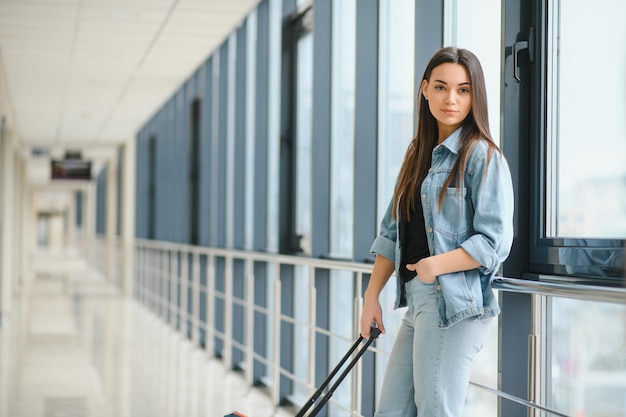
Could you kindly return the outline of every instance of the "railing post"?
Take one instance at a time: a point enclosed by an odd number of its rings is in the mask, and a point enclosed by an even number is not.
[[[531,303],[532,314],[531,333],[529,336],[529,347],[528,398],[530,402],[541,404],[545,404],[544,392],[541,388],[545,386],[545,376],[542,372],[542,370],[548,369],[548,361],[544,360],[548,354],[543,341],[547,339],[547,330],[542,319],[548,315],[548,297],[538,294],[532,294]],[[539,410],[534,408],[529,408],[529,417],[540,416]]]
[[[214,332],[215,326],[215,307],[214,303],[215,299],[215,259],[214,254],[210,253],[209,252],[207,262],[207,291],[206,295],[207,321],[206,344],[208,353],[212,358],[215,354]]]
[[[180,251],[181,264],[180,273],[180,328],[185,338],[190,336],[188,325],[188,306],[189,260],[189,253],[186,249]]]
[[[225,259],[225,285],[224,316],[224,354],[223,352],[224,363],[229,371],[233,367],[232,358],[233,319],[232,315],[233,309],[233,263],[232,256],[228,255]]]
[[[274,321],[273,325],[274,329],[273,356],[273,373],[272,396],[273,402],[275,406],[278,406],[280,402],[280,352],[281,330],[281,292],[280,269],[280,262],[275,262],[274,283],[274,304],[273,317]]]
[[[150,309],[151,297],[150,295],[152,282],[156,279],[154,268],[155,263],[153,257],[152,250],[149,248],[145,248],[144,251],[143,260],[142,271],[144,271],[142,295],[144,298],[144,304],[148,310]]]
[[[133,248],[135,252],[135,261],[133,265],[133,280],[135,281],[133,284],[133,290],[131,299],[135,299],[141,304],[143,304],[142,300],[141,289],[143,277],[143,248],[136,244]]]
[[[177,249],[172,249],[169,253],[170,267],[168,276],[169,280],[169,308],[170,313],[169,316],[169,323],[174,329],[178,329],[177,321],[178,315],[178,253],[179,253]]]
[[[199,253],[194,249],[192,260],[192,314],[193,316],[191,320],[192,324],[192,340],[194,346],[199,346],[200,306],[199,307],[200,300],[200,270]]]
[[[311,266],[309,269],[309,327],[308,325],[309,333],[309,352],[308,375],[308,396],[312,395],[315,390],[315,382],[316,348],[316,298],[315,275],[315,267]]]
[[[169,324],[169,300],[168,302],[169,294],[167,298],[166,297],[167,292],[169,292],[170,274],[171,261],[169,251],[158,249],[162,255],[160,257],[163,264],[161,276],[161,279],[158,297],[160,298],[157,301],[165,322]]]
[[[157,311],[152,308],[152,296],[151,294],[154,283],[158,278],[155,269],[156,264],[156,260],[154,256],[153,249],[149,247],[145,249],[144,258],[144,265],[142,269],[145,271],[144,281],[143,285],[144,287],[143,291],[145,299],[145,304],[146,308],[154,313]]]
[[[156,249],[152,248],[148,249],[147,267],[150,272],[149,280],[150,280],[147,286],[148,306],[157,316],[162,316],[156,298],[156,291],[162,279],[161,275],[163,270],[162,260],[161,256],[157,256]]]
[[[246,261],[246,269],[245,276],[247,277],[246,282],[246,314],[245,325],[246,365],[245,374],[248,385],[252,386],[254,382],[254,317],[255,308],[254,297],[255,297],[254,290],[255,279],[254,274],[254,263],[249,257]]]
[[[150,249],[143,247],[138,248],[140,252],[139,269],[139,282],[138,284],[140,288],[137,293],[140,300],[145,307],[149,307],[147,294],[148,284],[151,278],[150,264]]]
[[[134,282],[132,284],[133,288],[131,294],[131,299],[135,299],[141,303],[142,302],[141,295],[141,288],[143,276],[143,253],[142,248],[136,244],[132,249],[135,253],[133,267],[132,278]]]

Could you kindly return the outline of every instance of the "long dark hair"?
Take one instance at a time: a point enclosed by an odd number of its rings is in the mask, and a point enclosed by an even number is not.
[[[488,158],[490,159],[494,151],[500,151],[494,142],[489,130],[486,90],[483,72],[479,61],[473,53],[465,49],[453,47],[447,47],[440,50],[432,57],[425,70],[422,80],[429,82],[433,69],[444,63],[453,63],[462,65],[467,71],[470,79],[472,95],[472,104],[470,112],[462,124],[461,138],[461,146],[458,158],[445,184],[439,197],[439,210],[441,207],[445,192],[455,178],[457,186],[462,186],[464,177],[466,161],[479,141],[485,140],[489,147]],[[410,213],[414,206],[415,194],[425,178],[431,165],[432,151],[438,142],[438,130],[437,121],[430,111],[420,83],[420,88],[418,92],[418,124],[417,133],[409,145],[401,167],[394,195],[394,208],[398,207],[398,214],[404,219],[410,219]],[[394,218],[396,214],[394,209]]]

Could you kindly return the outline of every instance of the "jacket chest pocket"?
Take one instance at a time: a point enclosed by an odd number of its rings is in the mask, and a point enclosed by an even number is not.
[[[436,206],[434,212],[434,216],[435,220],[434,225],[435,230],[455,240],[461,240],[473,231],[472,223],[473,213],[473,208],[469,197],[471,193],[467,187],[461,188],[456,188],[452,187],[446,188],[441,207],[439,209],[439,197],[441,194],[442,187],[438,187],[436,195]]]

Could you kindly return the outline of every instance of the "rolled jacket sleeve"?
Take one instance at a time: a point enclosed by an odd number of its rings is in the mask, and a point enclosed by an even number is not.
[[[460,245],[482,266],[482,272],[487,275],[493,274],[499,266],[508,256],[511,248],[513,237],[513,224],[514,196],[510,171],[506,160],[500,152],[494,152],[488,163],[486,153],[482,153],[475,160],[475,167],[471,170],[473,174],[470,179],[471,183],[471,197],[474,208],[473,225],[474,233]]]
[[[397,235],[397,226],[395,221],[392,217],[393,207],[393,197],[388,206],[384,216],[380,224],[380,231],[373,243],[370,249],[371,253],[379,254],[392,261],[395,262],[396,245]]]

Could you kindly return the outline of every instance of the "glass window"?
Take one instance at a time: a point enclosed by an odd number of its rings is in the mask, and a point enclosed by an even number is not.
[[[280,125],[281,57],[282,41],[281,33],[282,27],[282,0],[269,0],[269,59],[268,100],[268,189],[267,252],[278,252],[279,218],[278,220],[279,184]]]
[[[623,23],[626,4],[619,0],[602,0],[593,4],[579,0],[550,2],[548,6],[547,84],[546,193],[546,223],[542,231],[557,246],[549,260],[564,265],[557,273],[576,276],[621,277],[623,272],[623,240],[626,236],[626,140],[626,123],[623,115],[626,110],[626,82],[623,75],[626,71],[623,51],[626,46],[626,27]],[[626,356],[625,339],[626,307],[622,305],[565,299],[554,299],[551,304],[550,338],[548,355],[550,359],[548,403],[554,408],[570,415],[602,416],[626,414]]]
[[[245,132],[246,154],[245,205],[245,241],[244,245],[247,250],[252,250],[254,238],[254,174],[255,142],[256,138],[254,129],[256,121],[255,113],[256,88],[254,88],[257,68],[256,64],[257,42],[257,13],[254,9],[248,17],[246,23],[246,43],[246,87],[246,123]]]
[[[202,103],[200,98],[195,98],[191,104],[191,123],[189,147],[190,171],[190,191],[189,195],[190,215],[190,228],[189,243],[193,245],[198,245],[200,241],[200,195],[201,191],[200,176],[201,152],[201,125]]]
[[[411,0],[381,0],[379,7],[380,14],[379,63],[379,121],[377,219],[381,219],[392,196],[395,183],[403,157],[410,142],[414,135],[414,125],[413,121],[415,98],[414,84],[415,70],[415,44],[415,2]]]
[[[296,234],[301,237],[300,242],[302,253],[311,254],[311,220],[312,212],[311,208],[312,182],[311,174],[312,140],[313,71],[313,35],[311,31],[299,37],[297,46],[296,81],[296,152],[295,183],[296,191],[295,214],[295,224]]]
[[[212,58],[211,101],[212,99],[211,112],[209,124],[210,128],[210,186],[211,200],[210,221],[210,245],[214,246],[218,246],[218,224],[219,220],[217,206],[217,202],[221,201],[218,192],[219,164],[218,165],[219,157],[219,104],[220,87],[219,78],[221,53],[215,53]]]
[[[451,0],[446,3],[444,19],[445,27],[444,44],[467,49],[474,53],[480,61],[485,77],[489,113],[490,131],[495,141],[499,144],[500,132],[500,112],[501,50],[501,0],[495,0]],[[482,23],[476,26],[477,21]]]
[[[235,157],[235,91],[236,79],[237,31],[233,31],[228,39],[228,52],[227,64],[228,68],[227,81],[227,118],[226,122],[227,126],[227,141],[226,158],[227,162],[226,191],[226,246],[232,248],[234,244],[234,212],[235,188],[234,184],[235,178],[235,168],[236,164]]]
[[[157,140],[156,136],[151,135],[148,140],[148,201],[147,208],[148,206],[147,215],[148,219],[147,224],[147,239],[156,239],[156,215],[157,193]]]
[[[623,116],[626,112],[626,62],[623,52],[626,48],[626,26],[624,22],[626,3],[622,0],[603,0],[599,2],[574,0],[551,2],[550,14],[548,99],[549,103],[548,124],[549,162],[548,171],[553,174],[548,185],[548,210],[555,218],[550,219],[545,231],[548,237],[592,238],[626,238],[626,120]]]
[[[624,305],[558,298],[552,301],[552,323],[550,328],[551,342],[551,366],[546,370],[551,373],[550,407],[565,414],[575,416],[626,416],[626,306]]]
[[[342,258],[352,258],[353,252],[353,214],[354,196],[353,192],[354,178],[354,141],[355,133],[354,129],[355,111],[355,56],[356,34],[356,0],[345,0],[333,2],[333,38],[332,64],[331,159],[331,205],[330,248],[331,256]]]

